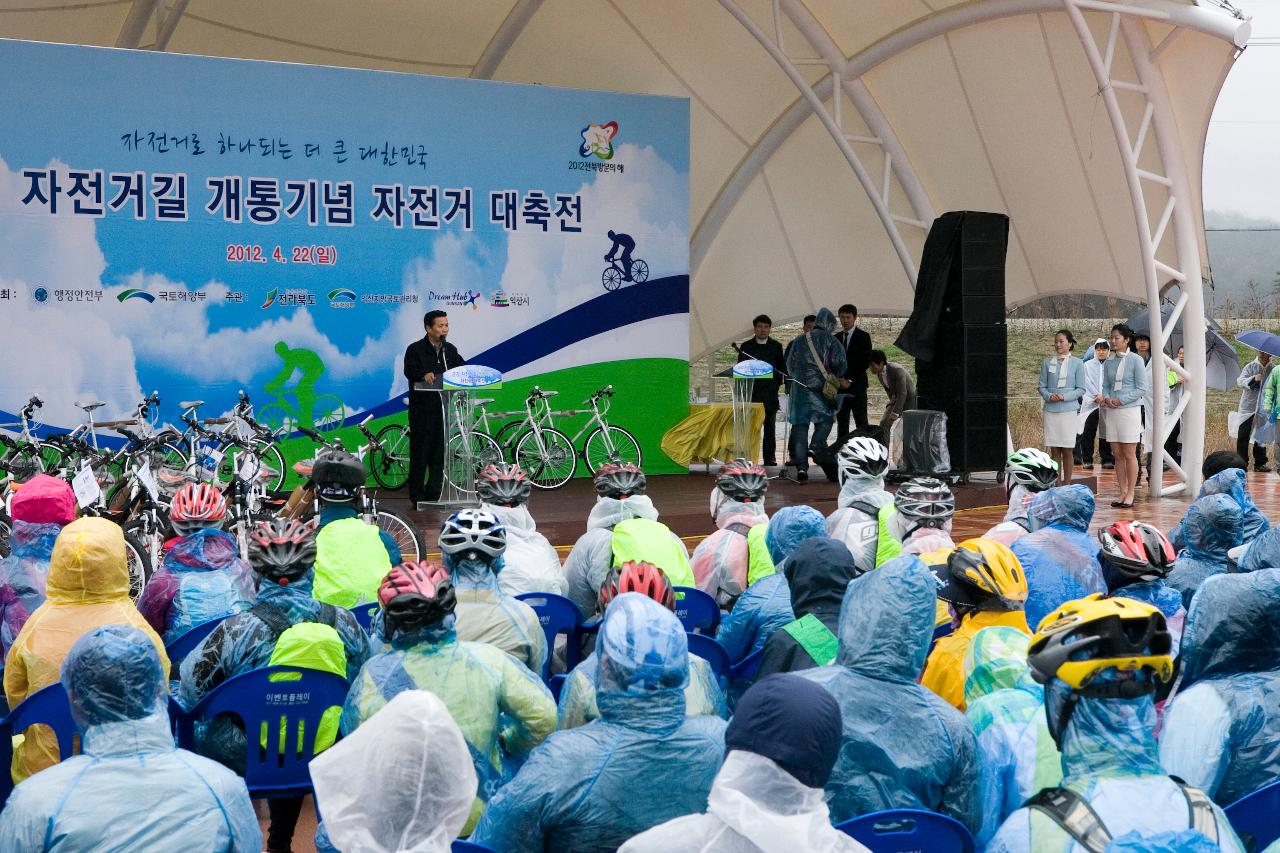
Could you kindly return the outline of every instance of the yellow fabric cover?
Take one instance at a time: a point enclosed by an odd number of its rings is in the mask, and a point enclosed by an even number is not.
[[[679,465],[686,466],[695,460],[732,459],[735,455],[732,404],[726,403],[690,404],[688,416],[666,431],[660,445],[663,452]],[[755,437],[751,457],[758,461],[759,438],[764,424],[764,410],[762,404],[753,402],[750,434]]]
[[[59,681],[61,664],[77,638],[108,623],[128,625],[144,632],[157,648],[165,673],[170,666],[162,641],[141,616],[130,599],[124,535],[121,527],[105,519],[90,517],[77,519],[62,530],[55,543],[48,576],[47,599],[28,619],[7,655],[4,676],[5,695],[11,709],[31,695]],[[15,750],[12,768],[15,783],[61,760],[53,732],[43,725],[29,728],[24,743]]]
[[[965,617],[956,631],[938,641],[928,659],[921,682],[924,686],[961,711],[966,709],[964,690],[965,677],[964,660],[970,644],[977,633],[984,628],[995,626],[1012,627],[1028,635],[1032,633],[1027,626],[1024,611],[978,611]]]

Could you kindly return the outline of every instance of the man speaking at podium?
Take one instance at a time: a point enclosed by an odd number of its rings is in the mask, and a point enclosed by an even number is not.
[[[467,364],[454,346],[447,342],[449,323],[447,312],[433,309],[424,315],[425,337],[408,345],[403,360],[404,374],[409,383],[409,404],[410,456],[408,490],[410,503],[414,506],[423,501],[439,501],[443,484],[444,430],[444,414],[445,396],[442,392],[442,375],[446,370]],[[429,475],[424,488],[423,479],[429,467]]]

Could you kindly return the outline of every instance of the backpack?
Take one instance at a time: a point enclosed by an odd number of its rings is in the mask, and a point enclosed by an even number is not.
[[[1027,801],[1023,807],[1046,814],[1077,843],[1092,853],[1106,853],[1114,838],[1086,800],[1069,788],[1055,787],[1042,790]],[[1187,802],[1189,815],[1189,828],[1203,835],[1210,841],[1216,844],[1218,840],[1218,823],[1211,801],[1203,791],[1189,786],[1177,778],[1170,776],[1182,792]],[[1138,851],[1144,848],[1126,838],[1125,851]],[[1163,845],[1151,850],[1164,850]]]
[[[249,611],[272,631],[273,648],[268,666],[286,666],[320,670],[346,678],[346,646],[337,630],[337,607],[322,603],[315,619],[292,623],[284,611],[272,604],[258,602]],[[324,711],[317,734],[316,753],[326,749],[336,741],[341,707],[335,706]],[[285,752],[286,726],[280,726],[280,751]],[[274,675],[273,680],[285,681],[297,679],[287,672]],[[265,723],[259,737],[265,749],[267,734]]]

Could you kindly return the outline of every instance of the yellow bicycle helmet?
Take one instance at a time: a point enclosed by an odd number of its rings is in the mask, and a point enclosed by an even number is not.
[[[1105,670],[1114,669],[1121,672],[1149,671],[1165,683],[1173,677],[1172,641],[1163,613],[1153,606],[1123,597],[1104,598],[1100,592],[1086,598],[1066,603],[1043,619],[1029,645],[1028,662],[1035,680],[1044,685],[1056,676],[1074,690],[1101,695],[1112,690],[1095,690],[1097,676]],[[1154,681],[1148,679],[1141,690],[1119,690],[1132,694],[1154,690]]]
[[[1007,546],[989,538],[981,537],[963,541],[948,557],[944,571],[938,573],[941,584],[938,597],[955,605],[984,610],[1023,610],[1028,594],[1027,580],[1019,561]]]

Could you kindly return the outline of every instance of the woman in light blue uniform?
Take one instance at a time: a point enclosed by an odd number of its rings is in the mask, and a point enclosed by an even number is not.
[[[1095,399],[1100,409],[1100,433],[1110,444],[1113,451],[1119,499],[1111,502],[1113,508],[1132,508],[1138,472],[1136,449],[1143,432],[1141,410],[1150,382],[1148,369],[1141,356],[1131,350],[1135,333],[1127,324],[1117,324],[1111,328],[1112,355],[1104,364],[1098,395]]]
[[[1086,391],[1083,361],[1071,354],[1076,342],[1070,330],[1062,329],[1055,333],[1053,342],[1055,354],[1044,359],[1041,368],[1038,389],[1044,403],[1044,422],[1045,444],[1050,454],[1059,464],[1059,483],[1071,483],[1073,471],[1073,451],[1076,445],[1077,423],[1080,402]]]

